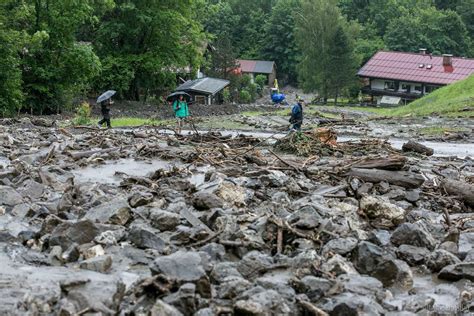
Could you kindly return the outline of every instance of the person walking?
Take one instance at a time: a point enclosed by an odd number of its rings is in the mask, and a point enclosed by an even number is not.
[[[111,98],[108,99],[101,102],[100,101],[101,109],[101,113],[103,118],[98,122],[98,128],[100,129],[105,122],[107,127],[107,128],[111,128],[110,111],[110,110],[109,106],[113,104],[113,102]]]
[[[296,131],[301,131],[301,127],[303,122],[303,110],[304,100],[300,99],[298,99],[297,104],[292,107],[291,114],[289,121],[292,125],[292,127],[289,132]]]
[[[188,104],[184,98],[183,95],[179,95],[178,99],[173,102],[173,109],[175,113],[175,116],[177,120],[177,133],[180,134],[185,121],[189,115],[189,111]]]

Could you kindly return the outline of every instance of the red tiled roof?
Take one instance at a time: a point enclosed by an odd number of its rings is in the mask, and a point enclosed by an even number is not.
[[[240,66],[241,72],[246,73],[257,73],[270,74],[273,72],[274,68],[274,63],[273,61],[251,60],[246,60],[238,59],[237,61]]]
[[[250,60],[238,60],[238,63],[242,72],[251,73],[254,71],[256,65],[256,61]]]
[[[465,79],[474,73],[474,59],[469,59],[454,57],[452,59],[452,66],[443,66],[443,56],[433,56],[413,53],[378,51],[359,71],[358,76],[363,77],[387,79],[437,84],[449,84],[459,80]],[[428,69],[427,65],[432,65],[432,69]],[[424,64],[423,68],[419,68],[420,64]]]

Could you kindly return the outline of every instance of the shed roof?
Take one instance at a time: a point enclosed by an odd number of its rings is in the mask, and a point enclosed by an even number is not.
[[[237,60],[243,73],[253,73],[270,74],[273,72],[274,66],[274,61],[249,60],[246,60],[241,59]]]
[[[469,59],[457,57],[452,57],[452,66],[443,66],[443,56],[432,56],[428,54],[399,52],[379,51],[359,70],[358,75],[362,77],[376,78],[416,82],[446,85],[463,79],[474,73],[474,59]]]
[[[206,94],[210,94],[214,95],[223,89],[230,84],[230,81],[221,79],[207,77],[203,78],[192,80],[187,81],[179,86],[175,91],[189,91],[198,92]]]

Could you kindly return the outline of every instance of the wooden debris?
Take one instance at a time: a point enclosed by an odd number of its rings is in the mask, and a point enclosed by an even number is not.
[[[465,182],[454,180],[444,179],[441,183],[441,187],[449,194],[457,197],[468,205],[473,206],[474,208],[474,185],[469,184]]]
[[[434,151],[433,149],[425,146],[419,143],[418,143],[411,140],[407,143],[403,144],[402,149],[403,151],[408,152],[415,152],[429,156],[433,155]]]
[[[370,169],[352,168],[345,176],[352,176],[360,179],[366,182],[377,183],[384,181],[389,183],[395,185],[401,186],[407,188],[417,188],[424,184],[425,178],[421,175],[406,171],[392,171],[377,169]]]
[[[357,168],[366,169],[370,169],[377,168],[375,169],[394,170],[400,170],[404,167],[406,162],[407,162],[407,158],[403,156],[399,155],[393,155],[393,156],[377,158],[366,158],[352,165],[352,167]]]

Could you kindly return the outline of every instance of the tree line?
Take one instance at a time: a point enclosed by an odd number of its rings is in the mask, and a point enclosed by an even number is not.
[[[75,100],[108,89],[117,89],[119,97],[131,100],[147,100],[175,88],[177,74],[195,73],[199,68],[210,74],[226,77],[236,58],[272,60],[277,64],[279,77],[283,82],[318,92],[324,98],[356,94],[359,87],[355,74],[357,69],[379,49],[415,51],[422,47],[435,54],[450,53],[460,56],[474,57],[474,0],[236,0],[2,0],[0,4],[0,110],[2,115],[11,115],[20,111],[39,114],[59,111],[73,104]]]

